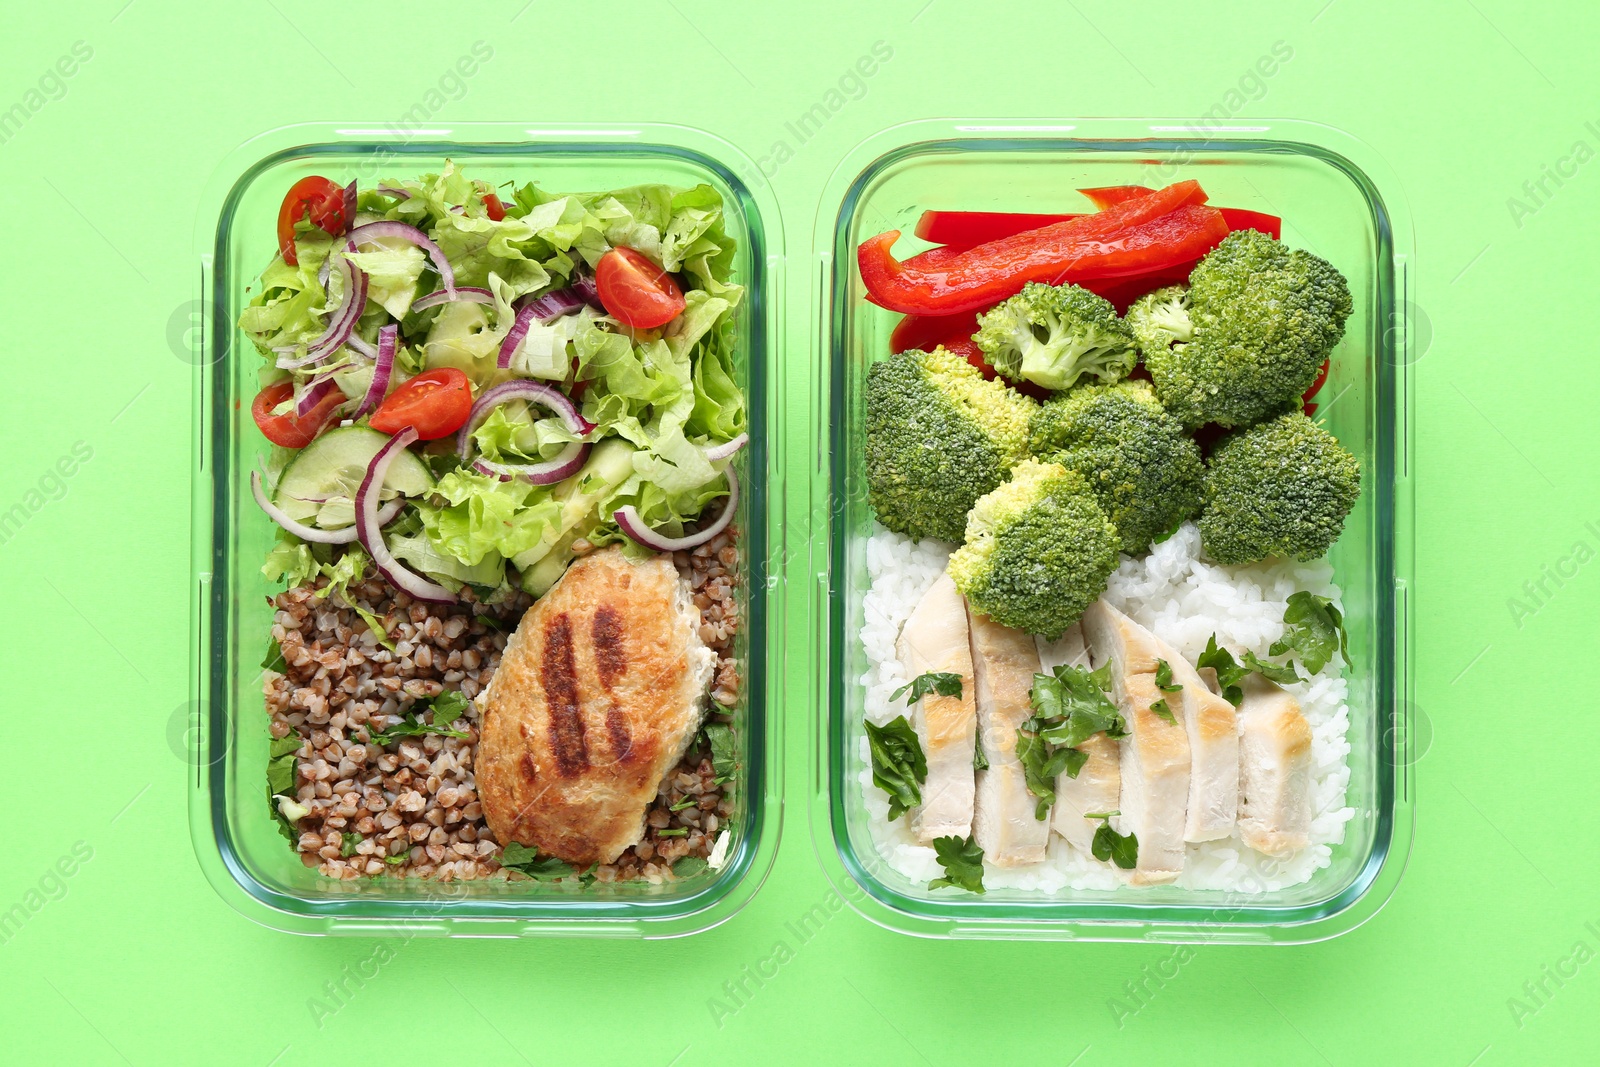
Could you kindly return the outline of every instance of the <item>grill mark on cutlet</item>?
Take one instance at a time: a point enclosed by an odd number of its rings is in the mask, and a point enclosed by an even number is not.
[[[545,630],[543,655],[541,661],[541,681],[549,708],[549,734],[557,775],[564,778],[576,777],[586,769],[589,763],[577,683],[571,621],[567,613],[561,613],[548,623]]]
[[[631,732],[627,718],[618,706],[611,691],[617,680],[623,676],[627,668],[626,650],[623,641],[623,617],[611,604],[602,604],[597,610],[592,623],[591,630],[599,678],[608,695],[613,697],[606,716],[606,726],[613,753],[618,761],[625,761],[632,748]]]

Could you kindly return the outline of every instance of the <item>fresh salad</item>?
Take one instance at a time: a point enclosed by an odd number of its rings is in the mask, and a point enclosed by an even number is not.
[[[238,323],[266,360],[251,415],[273,447],[264,471],[251,475],[253,497],[281,529],[263,572],[294,587],[325,574],[337,590],[374,568],[413,599],[449,604],[469,585],[482,603],[547,592],[577,555],[617,542],[635,554],[691,548],[716,536],[733,518],[739,485],[729,463],[746,440],[746,405],[732,366],[733,330],[743,288],[729,280],[735,251],[715,189],[644,185],[598,193],[552,193],[533,183],[495,188],[447,163],[440,173],[363,188],[311,175],[289,188],[278,217],[278,250]]]

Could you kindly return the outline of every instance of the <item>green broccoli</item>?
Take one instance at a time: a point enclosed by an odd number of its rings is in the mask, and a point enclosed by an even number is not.
[[[1222,564],[1249,564],[1275,555],[1307,560],[1322,556],[1339,537],[1345,520],[1359,495],[1360,471],[1359,461],[1338,443],[1336,438],[1297,411],[1231,434],[1218,443],[1207,460],[1203,507],[1199,524],[1205,554]]]
[[[1332,265],[1307,251],[1290,248],[1255,230],[1233,232],[1192,270],[1188,287],[1170,287],[1145,295],[1128,310],[1127,323],[1136,338],[1160,401],[1189,429],[1213,422],[1226,427],[1249,425],[1293,408],[1342,334],[1353,305],[1346,280]]]
[[[1056,639],[1103,593],[1118,562],[1118,535],[1081,474],[1053,463],[1042,463],[1029,459],[1015,466],[1008,482],[978,500],[967,519],[967,539],[949,560],[948,572],[972,609],[1006,626]]]
[[[1051,390],[1066,390],[1086,374],[1109,382],[1123,377],[1132,370],[1138,357],[1134,337],[1108,301],[1076,285],[1053,286],[1030,281],[1016,294],[979,317],[979,329],[973,338],[998,373],[1012,380],[1026,380]]]
[[[1046,402],[1032,418],[1030,444],[1034,455],[1080,472],[1120,534],[1122,551],[1133,554],[1145,553],[1156,539],[1199,511],[1203,470],[1200,449],[1158,402],[1148,382],[1125,381],[1107,385],[1083,385]]]
[[[1026,456],[1028,421],[1037,405],[997,380],[988,380],[966,360],[940,347],[932,352],[908,351],[874,364],[868,372],[865,390],[865,455],[869,502],[883,526],[916,538],[928,537],[957,542],[963,538],[967,513],[978,498],[1003,482],[1012,466]]]

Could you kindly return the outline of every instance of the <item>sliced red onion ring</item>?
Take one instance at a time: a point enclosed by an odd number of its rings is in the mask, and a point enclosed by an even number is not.
[[[283,369],[295,369],[319,362],[340,347],[350,335],[366,306],[369,286],[368,275],[342,257],[337,264],[344,282],[342,303],[330,317],[328,328],[320,338],[309,346],[304,356],[296,357],[280,356],[276,365]],[[352,241],[346,245],[346,251],[354,251],[356,246]]]
[[[538,297],[519,301],[515,322],[503,340],[498,354],[497,365],[498,369],[509,369],[518,348],[522,343],[535,317],[544,323],[584,307],[583,301],[569,288],[550,292]]]
[[[357,216],[357,182],[353,179],[345,188],[343,192],[343,214],[346,225],[347,231]]]
[[[392,323],[379,329],[376,361],[372,380],[366,393],[351,418],[359,418],[376,408],[385,396],[392,376],[397,347],[397,335],[398,327]]]
[[[460,287],[453,289],[439,289],[418,298],[411,305],[412,311],[423,310],[448,302],[462,302],[482,304],[492,306],[495,302],[494,294],[487,289],[476,287]]]
[[[379,517],[377,497],[395,454],[417,440],[419,435],[414,427],[408,427],[392,437],[373,457],[355,497],[356,527],[358,537],[377,568],[390,583],[418,600],[439,603],[454,603],[458,598],[446,588],[407,569],[393,556],[383,538]]]
[[[413,244],[420,248],[427,254],[440,277],[443,288],[447,290],[455,290],[454,271],[447,258],[440,248],[420,230],[406,223],[395,221],[379,221],[360,226],[349,232],[349,239],[354,246],[381,238],[397,238]]]
[[[304,417],[332,392],[337,391],[337,386],[331,375],[325,375],[311,380],[301,392],[295,404],[295,418]]]
[[[464,459],[471,459],[472,433],[494,407],[514,399],[532,402],[550,409],[562,419],[564,425],[576,435],[588,435],[596,426],[584,419],[571,399],[552,386],[526,379],[516,379],[494,387],[482,393],[471,409],[468,419],[458,432],[456,452]]]
[[[353,332],[345,341],[346,347],[369,359],[375,359],[377,353],[373,346],[365,341],[357,334]]]
[[[666,537],[654,531],[643,522],[633,506],[629,505],[615,511],[613,517],[625,534],[641,545],[662,552],[674,552],[694,548],[713,539],[728,527],[736,512],[739,496],[739,481],[731,468],[726,471],[729,491],[721,515],[711,525],[695,533],[676,538]]]
[[[748,433],[743,433],[729,441],[715,446],[706,446],[702,450],[707,462],[716,462],[727,459],[737,453],[748,441]]]
[[[254,498],[263,511],[285,530],[304,541],[328,544],[347,544],[357,540],[357,527],[353,525],[335,530],[328,530],[309,526],[292,519],[266,497],[260,471],[252,471],[250,480]],[[386,504],[377,514],[377,522],[380,527],[392,522],[399,514],[406,503],[405,499],[397,497]]]
[[[585,301],[575,288],[567,287],[527,299],[526,304],[542,322],[548,322],[563,315],[578,311],[585,306]]]
[[[554,459],[528,464],[509,464],[480,459],[474,460],[473,467],[480,473],[496,477],[504,482],[520,477],[536,485],[553,484],[564,480],[576,473],[587,459],[591,446],[584,442],[571,442]]]
[[[606,311],[600,299],[597,286],[592,276],[575,272],[569,282],[569,288],[576,292],[589,306],[598,311]]]

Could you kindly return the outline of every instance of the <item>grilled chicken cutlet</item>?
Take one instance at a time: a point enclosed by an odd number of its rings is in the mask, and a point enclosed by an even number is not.
[[[922,788],[923,803],[910,814],[911,827],[920,841],[927,843],[940,836],[969,836],[974,806],[974,752],[976,724],[973,669],[965,604],[948,574],[941,574],[905,622],[898,641],[898,657],[911,679],[930,672],[956,674],[961,680],[961,694],[952,696],[931,692],[919,698],[912,711],[913,724],[926,757],[927,776]]]
[[[1075,778],[1063,771],[1056,779],[1056,802],[1051,812],[1051,827],[1074,847],[1086,855],[1092,855],[1092,840],[1101,820],[1084,818],[1090,814],[1101,814],[1117,810],[1121,796],[1120,743],[1099,732],[1078,747],[1088,756]],[[1039,639],[1039,652],[1044,673],[1050,673],[1058,666],[1091,667],[1080,624],[1074,623],[1057,641],[1049,642]]]
[[[700,722],[716,656],[699,637],[700,616],[669,557],[660,556],[636,564],[613,546],[576,561],[552,589],[524,615],[488,688],[476,778],[487,821],[499,842],[528,844],[575,865],[612,862],[644,836],[644,817],[664,775],[680,760]]]
[[[979,734],[989,769],[977,771],[973,828],[974,838],[989,862],[1001,867],[1017,867],[1045,860],[1050,823],[1036,817],[1036,798],[1027,788],[1024,769],[1016,754],[1016,730],[1032,715],[1030,690],[1040,662],[1034,638],[969,610],[969,618]]]
[[[1310,821],[1309,779],[1312,731],[1296,700],[1286,691],[1259,675],[1251,675],[1242,683],[1243,699],[1237,713],[1240,726],[1240,750],[1238,822],[1242,840],[1248,847],[1270,856],[1285,856],[1308,845]]]
[[[1156,711],[1157,702],[1168,697],[1156,685],[1156,669],[1164,651],[1153,634],[1101,600],[1090,607],[1081,622],[1088,646],[1097,660],[1112,663],[1113,694],[1127,723],[1128,736],[1120,742],[1121,799],[1119,832],[1137,836],[1137,864],[1130,879],[1137,886],[1175,881],[1181,872],[1185,858],[1184,836],[1190,780],[1190,744],[1180,717],[1184,711],[1176,693],[1165,703],[1171,722]]]

